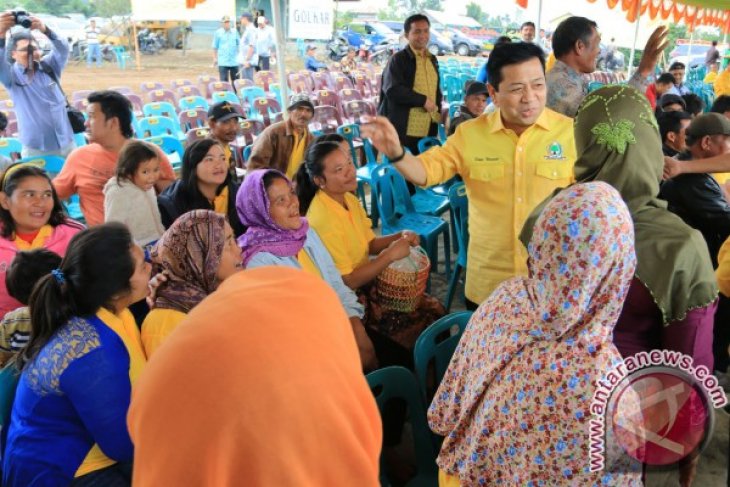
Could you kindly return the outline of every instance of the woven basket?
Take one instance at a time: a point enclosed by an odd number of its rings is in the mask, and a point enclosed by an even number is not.
[[[412,247],[410,256],[393,263],[379,274],[376,279],[377,293],[381,307],[385,310],[409,313],[414,311],[425,292],[430,270],[430,261],[424,249],[420,247]]]

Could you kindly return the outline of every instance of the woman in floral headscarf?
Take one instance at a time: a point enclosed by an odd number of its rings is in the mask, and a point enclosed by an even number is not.
[[[142,326],[142,341],[148,358],[185,317],[187,313],[207,296],[217,289],[220,283],[241,269],[241,259],[232,228],[227,222],[224,216],[210,210],[194,210],[179,217],[161,237],[151,254],[153,262],[158,266],[160,271],[166,271],[167,279],[156,292],[154,308],[147,316]]]
[[[586,97],[575,119],[575,138],[578,158],[574,167],[576,182],[605,181],[618,190],[630,210],[635,229],[637,262],[636,274],[614,333],[614,342],[624,357],[655,349],[676,350],[692,357],[696,366],[703,365],[713,371],[712,341],[714,316],[718,291],[708,250],[701,234],[687,225],[677,216],[668,211],[666,202],[657,198],[663,167],[663,158],[658,128],[646,98],[634,89],[626,86],[610,86],[594,91]],[[534,222],[542,210],[543,202],[527,220],[520,238],[525,245],[530,238]]]
[[[528,278],[520,277],[505,281],[477,310],[470,321],[429,409],[428,418],[432,430],[445,437],[438,460],[441,485],[536,485],[540,480],[547,485],[641,485],[639,473],[588,472],[589,446],[589,409],[597,380],[621,357],[612,342],[611,335],[635,270],[633,227],[630,214],[616,191],[605,183],[588,183],[574,186],[562,192],[550,202],[538,220],[529,247]]]
[[[624,358],[656,349],[676,350],[693,358],[694,366],[702,365],[713,371],[713,330],[718,291],[707,246],[701,234],[687,225],[677,216],[667,210],[667,203],[657,197],[663,170],[663,157],[658,127],[647,100],[642,94],[627,86],[608,86],[590,93],[584,100],[575,119],[575,140],[578,157],[574,167],[576,182],[605,181],[618,190],[629,209],[634,224],[637,267],[622,311],[615,328],[613,341]],[[523,228],[520,238],[525,245],[530,240],[535,222],[543,208],[544,204],[535,209]],[[680,464],[680,476],[684,479],[692,478],[698,457]]]

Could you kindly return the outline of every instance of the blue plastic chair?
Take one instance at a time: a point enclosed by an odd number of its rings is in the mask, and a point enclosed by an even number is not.
[[[273,94],[281,107],[284,108],[283,100],[282,98],[280,84],[278,83],[270,83],[269,86],[269,94]]]
[[[399,399],[405,402],[412,427],[413,445],[415,453],[417,472],[416,477],[410,480],[405,486],[423,486],[438,487],[438,469],[436,463],[436,452],[427,422],[425,405],[418,389],[418,385],[412,373],[404,367],[391,366],[383,368],[367,374],[366,379],[374,396],[382,417],[382,415],[387,403],[394,399]],[[381,454],[380,464],[381,476],[380,474],[381,485],[387,486],[393,483],[388,479],[383,458]]]
[[[22,144],[18,139],[14,138],[0,138],[0,155],[13,159],[16,159],[22,151]],[[17,157],[13,156],[18,153]]]
[[[357,155],[357,149],[361,148],[365,155],[365,164],[356,170],[356,175],[358,183],[357,194],[362,203],[363,207],[367,210],[367,205],[364,185],[371,185],[372,176],[372,172],[378,165],[374,149],[369,139],[362,139],[360,133],[360,126],[356,124],[346,124],[337,128],[336,132],[346,139],[350,148],[352,159],[354,163],[358,160]],[[377,227],[379,216],[376,205],[371,204],[370,211],[370,216],[373,227]]]
[[[52,178],[59,174],[64,166],[65,160],[63,157],[52,155],[45,155],[41,156],[36,156],[19,159],[17,163],[29,163],[35,165],[44,169],[48,174]]]
[[[430,402],[444,375],[461,336],[467,324],[473,313],[472,311],[463,311],[447,315],[439,319],[424,330],[417,339],[414,348],[414,366],[415,374],[419,384],[422,396],[428,405]],[[433,363],[432,381],[433,389],[428,389],[429,366]]]
[[[588,91],[591,92],[601,88],[606,85],[604,83],[597,81],[590,81],[588,85]]]
[[[86,223],[85,218],[81,210],[80,205],[80,200],[78,194],[74,194],[68,200],[63,202],[63,204],[69,217],[81,223]]]
[[[115,55],[118,66],[121,69],[126,69],[126,61],[129,56],[126,52],[125,46],[112,46],[112,49]]]
[[[158,116],[162,116],[170,118],[176,118],[178,112],[172,104],[168,102],[151,102],[153,103],[148,103],[143,106],[143,115],[146,117]]]
[[[181,111],[188,110],[193,110],[197,108],[201,108],[207,111],[209,108],[209,104],[206,99],[201,96],[187,96],[180,99],[178,103]]]
[[[458,183],[451,187],[449,191],[449,199],[452,212],[451,214],[452,234],[455,234],[458,242],[458,252],[454,268],[447,291],[446,310],[448,312],[452,303],[458,281],[460,277],[462,269],[466,269],[469,237],[468,224],[468,200],[464,183]]]
[[[180,170],[182,166],[182,161],[184,153],[184,148],[181,142],[175,137],[167,135],[163,136],[160,136],[145,138],[144,141],[151,143],[159,147],[168,157],[170,163],[175,171]]]
[[[228,102],[234,105],[242,105],[235,93],[228,91],[217,91],[212,94],[212,98],[211,100],[212,104],[223,102]]]
[[[241,104],[242,102],[244,108],[248,110],[247,115],[252,118],[255,118],[255,114],[253,110],[255,99],[261,97],[266,97],[266,93],[262,86],[249,86],[241,89],[239,94],[240,98],[240,102],[237,103]]]
[[[442,89],[445,88],[445,95],[447,102],[451,103],[456,102],[460,102],[463,97],[463,85],[459,76],[451,74],[448,74],[444,76],[445,86],[442,86]]]
[[[85,133],[75,133],[73,137],[76,145],[76,147],[82,147],[88,144],[88,142],[86,138]]]
[[[0,458],[4,458],[4,452],[13,403],[15,398],[17,387],[20,377],[20,371],[11,363],[0,370]]]
[[[155,137],[167,135],[171,135],[175,137],[179,137],[177,125],[174,120],[167,117],[159,116],[154,116],[150,117],[145,117],[138,120],[138,138]]]
[[[409,193],[405,180],[391,164],[380,164],[372,171],[371,192],[371,199],[376,202],[382,222],[382,235],[388,235],[404,230],[410,230],[418,234],[431,262],[431,271],[435,272],[438,265],[438,236],[443,234],[445,274],[450,275],[450,240],[448,223],[441,218],[417,213]]]

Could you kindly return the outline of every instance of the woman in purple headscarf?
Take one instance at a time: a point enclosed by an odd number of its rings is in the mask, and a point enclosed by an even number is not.
[[[285,266],[297,268],[322,278],[335,290],[351,322],[364,369],[368,371],[377,367],[374,349],[361,321],[365,311],[354,292],[345,285],[329,254],[316,233],[299,213],[299,202],[290,180],[282,173],[273,169],[264,169],[251,172],[247,175],[236,196],[236,207],[240,221],[249,228],[237,240],[242,251],[244,267],[249,268],[265,266]]]

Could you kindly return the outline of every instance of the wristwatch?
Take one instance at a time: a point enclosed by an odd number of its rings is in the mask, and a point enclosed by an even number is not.
[[[402,154],[396,158],[390,159],[390,163],[396,163],[401,161],[406,155],[406,150],[403,146],[402,148]]]

